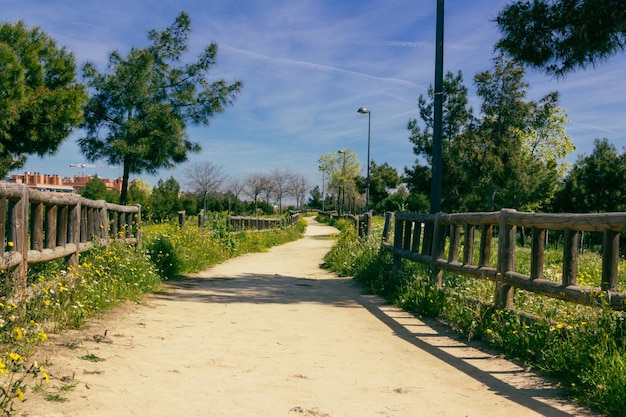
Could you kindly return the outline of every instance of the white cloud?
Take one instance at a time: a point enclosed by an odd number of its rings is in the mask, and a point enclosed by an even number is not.
[[[389,163],[400,170],[414,161],[406,127],[409,118],[417,117],[417,99],[434,80],[435,2],[416,2],[411,0],[365,1],[298,0],[213,1],[191,0],[129,1],[64,0],[45,2],[33,0],[0,0],[3,18],[12,21],[22,18],[28,24],[40,26],[75,53],[78,61],[93,60],[103,68],[109,51],[146,45],[146,32],[152,28],[165,29],[183,8],[191,15],[190,57],[213,40],[219,45],[218,63],[213,72],[214,77],[243,80],[244,89],[235,106],[216,116],[209,128],[192,128],[189,135],[202,144],[203,152],[190,158],[207,158],[233,172],[251,172],[288,165],[313,179],[317,178],[317,160],[320,154],[344,147],[353,147],[365,164],[367,119],[355,111],[364,105],[372,110],[372,160]],[[528,72],[533,99],[555,89],[562,92],[562,105],[569,113],[571,122],[568,128],[579,150],[588,148],[595,137],[606,137],[618,146],[626,143],[626,84],[622,81],[625,58],[623,54],[591,70],[556,80],[536,72]],[[445,71],[462,71],[476,110],[473,78],[476,73],[491,69],[494,45],[498,35],[493,19],[508,0],[446,1]],[[73,141],[69,141],[57,156],[41,160],[34,157],[26,169],[72,174],[68,164],[84,162]],[[163,177],[176,174],[179,170],[162,172]]]

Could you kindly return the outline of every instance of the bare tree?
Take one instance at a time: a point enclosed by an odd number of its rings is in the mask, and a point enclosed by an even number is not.
[[[282,201],[283,197],[288,190],[289,179],[292,174],[289,169],[274,169],[271,174],[271,179],[273,186],[273,191],[278,201],[279,207],[279,213],[282,213]]]
[[[245,190],[246,186],[246,180],[241,178],[232,178],[229,183],[228,189],[233,194],[236,199],[240,199],[239,198],[241,194]]]
[[[249,197],[253,199],[255,208],[255,216],[257,211],[258,198],[263,192],[268,193],[268,189],[270,189],[268,182],[269,176],[264,174],[258,173],[247,175],[245,182],[245,190]]]
[[[296,202],[296,208],[300,209],[303,206],[306,193],[309,185],[306,179],[302,174],[296,173],[292,173],[289,177],[289,190],[291,195],[295,198]]]
[[[264,195],[266,204],[271,205],[271,201],[270,201],[273,195],[275,195],[275,185],[272,178],[271,174],[263,174],[264,181],[263,190]]]
[[[239,201],[241,195],[245,190],[247,185],[246,183],[246,179],[239,177],[230,179],[227,187],[227,191],[229,203],[229,215],[231,210],[231,197],[234,197],[235,201],[235,213],[238,213],[237,207],[239,207],[238,201]]]
[[[207,200],[210,195],[218,192],[226,179],[222,166],[213,163],[209,161],[194,162],[186,168],[185,171],[187,178],[185,183],[191,192],[202,198],[204,213],[207,211]]]

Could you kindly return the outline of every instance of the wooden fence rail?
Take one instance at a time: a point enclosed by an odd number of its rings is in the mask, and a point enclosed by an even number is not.
[[[275,229],[283,227],[290,227],[299,221],[301,215],[300,212],[291,212],[289,216],[280,218],[258,217],[232,216],[228,216],[227,222],[231,230],[235,231],[248,230],[264,230]]]
[[[141,246],[141,232],[139,227],[141,220],[140,206],[124,206],[86,199],[75,194],[58,194],[38,191],[21,184],[0,183],[0,235],[2,239],[3,251],[0,269],[11,270],[15,283],[14,288],[18,295],[25,292],[28,265],[35,264],[61,258],[68,258],[71,265],[78,265],[79,254],[92,248],[94,243],[106,243],[112,238]]]
[[[619,239],[621,232],[626,232],[626,213],[576,214],[552,214],[524,213],[506,209],[498,212],[445,214],[415,214],[399,212],[387,213],[383,234],[383,247],[390,251],[397,259],[404,258],[430,266],[431,280],[439,286],[443,284],[442,272],[445,271],[474,278],[490,280],[496,282],[495,305],[500,308],[513,308],[514,287],[553,298],[586,305],[594,305],[601,296],[615,310],[626,310],[626,293],[618,291]],[[600,288],[579,287],[577,283],[580,234],[586,232],[599,232],[603,234],[602,249],[602,279]],[[544,256],[547,231],[561,231],[563,238],[562,273],[561,283],[544,279]],[[518,273],[515,268],[516,236],[519,226],[531,230],[531,261],[529,274]],[[491,266],[491,242],[497,236],[497,260],[495,268]],[[480,243],[478,248],[473,247],[476,229],[480,229]],[[393,233],[393,243],[389,242]]]
[[[372,226],[372,211],[358,215],[347,214],[343,214],[339,215],[336,211],[319,211],[317,215],[324,216],[330,218],[340,219],[341,218],[349,220],[353,222],[357,231],[359,237],[365,237],[370,235]]]

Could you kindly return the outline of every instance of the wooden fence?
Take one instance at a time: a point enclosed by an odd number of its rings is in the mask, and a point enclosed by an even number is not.
[[[71,265],[78,265],[79,254],[92,248],[95,243],[105,243],[112,239],[116,239],[141,246],[141,232],[139,226],[141,219],[140,206],[124,206],[86,199],[74,194],[60,194],[38,191],[21,184],[0,183],[0,235],[3,240],[3,253],[0,269],[11,271],[15,281],[15,289],[18,296],[26,290],[26,280],[28,265],[40,263],[62,258],[68,258]]]
[[[318,215],[337,219],[341,218],[351,220],[354,224],[359,236],[362,237],[369,236],[371,232],[372,222],[372,211],[358,215],[346,214],[339,215],[336,211],[319,211]]]
[[[290,215],[286,217],[275,218],[267,217],[256,217],[234,216],[228,216],[227,221],[229,226],[229,230],[233,231],[250,230],[267,230],[288,227],[292,226],[299,221],[301,215],[300,212],[290,212]]]
[[[493,302],[500,308],[512,308],[515,287],[557,299],[587,305],[594,305],[601,296],[615,310],[626,310],[626,293],[618,291],[619,240],[620,232],[626,232],[626,213],[578,214],[550,214],[524,213],[506,209],[498,212],[446,214],[434,214],[387,213],[383,235],[383,246],[398,259],[403,258],[426,264],[430,267],[431,280],[439,286],[443,284],[443,271],[475,278],[491,280],[497,284]],[[577,286],[579,244],[581,234],[587,232],[602,232],[602,278],[600,289]],[[561,283],[544,279],[544,256],[547,231],[560,231],[563,237],[562,274]],[[515,264],[517,228],[525,228],[531,232],[531,261],[529,274],[516,273]],[[496,268],[491,267],[492,241],[497,236]],[[475,248],[474,237],[476,230],[481,230],[479,247]],[[389,242],[393,233],[393,244]]]

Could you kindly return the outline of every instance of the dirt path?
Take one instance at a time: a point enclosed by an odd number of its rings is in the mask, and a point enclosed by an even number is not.
[[[429,324],[383,303],[378,297],[363,295],[352,279],[338,278],[318,267],[333,241],[322,237],[336,231],[310,220],[305,238],[264,253],[245,255],[173,284],[171,293],[149,297],[145,304],[123,308],[96,322],[83,331],[53,336],[44,350],[53,379],[52,385],[75,384],[74,390],[62,393],[67,402],[50,402],[31,392],[19,410],[22,416],[141,416],[145,417],[204,416],[261,416],[265,417],[302,416],[363,417],[395,416],[514,417],[584,415],[572,406],[554,399],[558,392],[533,375],[508,362],[460,342],[446,329],[433,323]],[[78,358],[89,353],[105,361],[89,362]]]

